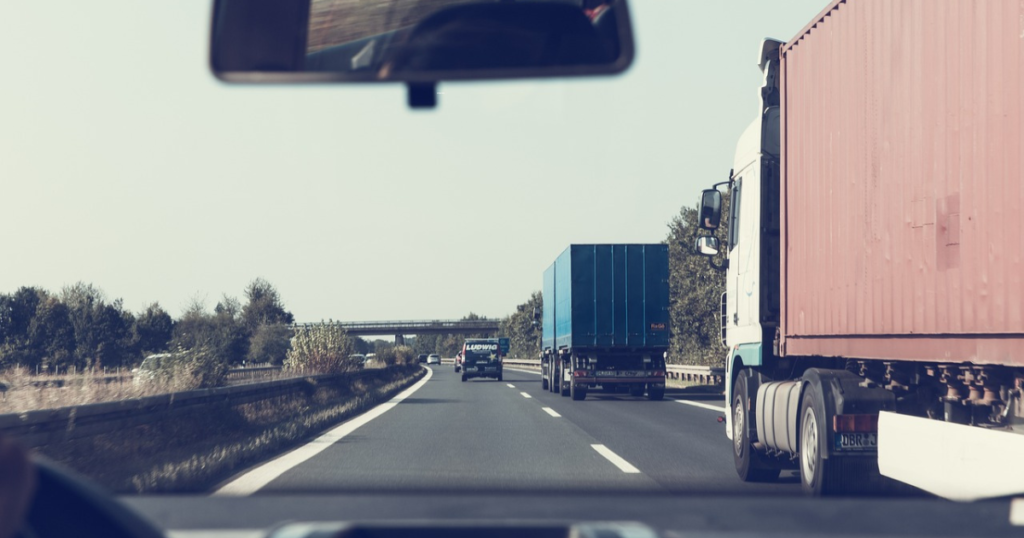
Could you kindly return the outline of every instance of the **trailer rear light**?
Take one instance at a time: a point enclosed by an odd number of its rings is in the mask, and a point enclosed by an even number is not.
[[[665,377],[665,373],[666,372],[658,370],[660,371],[654,371],[653,373],[654,377]]]
[[[573,375],[575,376],[573,377],[585,377],[587,374],[587,372],[583,370],[575,370]]]
[[[838,433],[873,432],[877,432],[878,428],[878,414],[857,414],[855,415],[837,415],[833,417],[833,430]]]

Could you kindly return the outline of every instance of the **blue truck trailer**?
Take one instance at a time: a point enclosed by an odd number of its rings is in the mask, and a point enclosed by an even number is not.
[[[669,321],[668,247],[664,244],[634,244],[594,245],[570,245],[545,272],[543,277],[542,348],[541,359],[543,389],[584,401],[589,390],[599,388],[608,392],[627,391],[636,397],[645,395],[652,400],[662,400],[665,389],[665,355],[668,349],[670,332]]]

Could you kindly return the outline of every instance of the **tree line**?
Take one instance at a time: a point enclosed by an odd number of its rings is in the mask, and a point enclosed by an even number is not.
[[[290,346],[292,314],[286,310],[277,289],[265,280],[257,277],[244,290],[245,303],[225,294],[210,312],[202,300],[194,299],[179,319],[175,319],[158,303],[154,302],[136,314],[125,308],[121,299],[109,300],[99,287],[81,282],[65,287],[56,293],[37,287],[22,287],[10,294],[0,294],[0,368],[19,366],[35,371],[57,372],[128,368],[138,365],[146,355],[203,348],[210,350],[217,360],[229,366],[250,362],[282,363]]]
[[[284,364],[291,346],[293,315],[285,307],[278,291],[267,281],[257,277],[244,290],[245,303],[225,293],[210,312],[202,300],[193,300],[179,319],[174,319],[156,302],[136,314],[126,309],[120,299],[108,300],[100,288],[80,282],[53,293],[38,287],[23,287],[10,294],[0,294],[0,368],[22,366],[34,371],[59,371],[134,367],[148,354],[204,348],[228,367],[248,363]],[[693,243],[698,231],[696,208],[684,207],[669,223],[668,243],[670,262],[670,313],[671,327],[670,362],[701,365],[717,365],[721,361],[719,308],[726,274],[712,267],[706,259],[693,252]],[[510,358],[526,359],[539,357],[541,328],[533,316],[543,308],[542,292],[536,291],[500,322],[499,336],[511,338]],[[449,358],[459,352],[467,338],[483,338],[489,335],[419,335],[406,341],[414,353],[435,353]],[[384,340],[368,341],[358,337],[346,337],[345,354],[392,354],[396,345]],[[481,319],[480,315],[470,312],[463,320]],[[716,232],[725,246],[725,227]],[[723,214],[729,212],[727,196]]]

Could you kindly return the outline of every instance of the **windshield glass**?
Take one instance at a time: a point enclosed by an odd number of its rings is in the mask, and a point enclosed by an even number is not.
[[[762,38],[792,39],[829,4],[828,0],[630,1],[638,54],[632,69],[616,77],[441,84],[437,111],[408,111],[401,85],[232,86],[215,81],[207,64],[211,1],[166,2],[59,0],[3,3],[0,42],[7,79],[0,91],[3,261],[0,271],[0,432],[123,495],[486,492],[748,496],[760,499],[829,495],[837,473],[878,477],[883,428],[900,419],[949,425],[990,434],[1019,431],[1024,407],[1018,270],[998,268],[1019,256],[1021,223],[983,227],[978,219],[1015,218],[1019,180],[1018,96],[993,87],[1019,78],[1017,55],[991,62],[1008,74],[925,73],[912,60],[885,60],[886,76],[863,73],[877,61],[841,60],[839,46],[784,58],[797,73],[779,83],[780,51]],[[458,0],[314,0],[310,22],[309,53],[407,27]],[[955,102],[990,103],[973,115],[905,119],[933,104],[879,105],[938,89]],[[700,230],[694,202],[715,184],[724,196],[720,230]],[[923,44],[899,46],[900,55],[954,50],[940,34]],[[1003,41],[1019,44],[1018,16],[993,17]],[[722,252],[707,260],[692,250],[696,236],[718,237]],[[958,186],[991,173],[1017,175],[1003,186]],[[918,146],[898,138],[953,125]],[[921,168],[930,174],[904,183],[885,174]],[[743,185],[742,218],[729,216],[739,179]],[[839,34],[847,45],[871,33],[860,26]],[[971,156],[971,173],[938,169]],[[847,0],[831,24],[869,0]],[[873,107],[868,114],[834,119],[839,110]],[[771,425],[757,417],[758,406],[778,411]],[[784,83],[834,84],[827,93]],[[844,146],[869,121],[864,144]],[[327,22],[357,15],[362,23],[337,26]],[[782,264],[782,255],[802,256],[800,268]],[[858,90],[881,76],[891,87]],[[907,469],[916,459],[905,455],[892,466]],[[919,86],[897,77],[932,76]],[[866,490],[868,498],[892,495],[892,490]],[[925,339],[948,334],[948,348]],[[829,347],[840,326],[849,338]],[[909,432],[900,443],[925,442]],[[991,123],[975,131],[970,117]]]

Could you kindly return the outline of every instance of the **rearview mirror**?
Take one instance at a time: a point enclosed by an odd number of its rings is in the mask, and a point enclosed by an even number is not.
[[[707,189],[703,191],[699,208],[699,228],[707,230],[715,230],[720,226],[722,207],[722,193],[716,189]]]
[[[612,74],[625,70],[633,60],[633,40],[626,0],[358,0],[215,0],[211,44],[211,67],[218,78],[231,82],[349,82],[396,81],[432,84],[442,80],[467,80]]]
[[[711,257],[715,256],[719,253],[720,247],[720,243],[717,237],[711,236],[701,236],[696,239],[695,250],[699,255]]]

